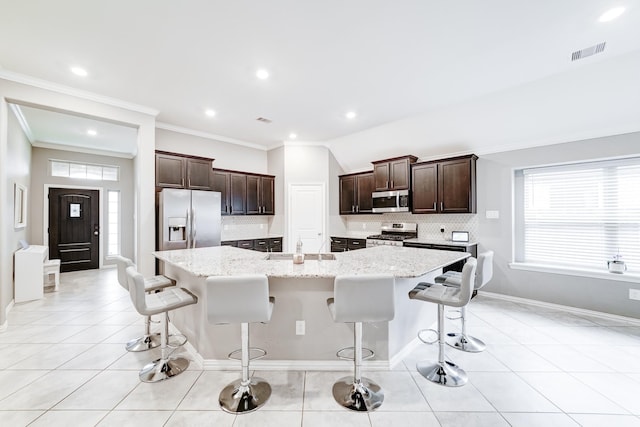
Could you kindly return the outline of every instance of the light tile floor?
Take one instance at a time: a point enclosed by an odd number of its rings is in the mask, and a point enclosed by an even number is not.
[[[133,310],[128,294],[117,285],[115,269],[101,271],[62,273],[60,291],[45,294],[44,299],[14,306],[8,317],[8,328],[0,334],[0,426],[229,426],[297,426],[404,426],[408,427],[453,426],[640,426],[640,327],[624,322],[592,316],[584,316],[479,296],[470,305],[468,325],[471,333],[485,340],[489,346],[484,353],[470,354],[448,349],[448,355],[468,372],[471,381],[462,388],[447,388],[432,384],[415,372],[415,361],[436,358],[437,346],[422,345],[391,371],[364,372],[382,385],[387,393],[384,404],[374,413],[353,413],[338,406],[331,396],[331,385],[345,372],[261,371],[256,373],[272,383],[273,395],[267,405],[257,412],[236,417],[222,412],[217,405],[217,395],[223,386],[238,376],[238,372],[200,370],[193,365],[187,372],[166,382],[149,385],[138,380],[137,371],[158,352],[127,353],[122,344],[142,331],[142,318]],[[458,322],[447,320],[449,330],[460,327]]]

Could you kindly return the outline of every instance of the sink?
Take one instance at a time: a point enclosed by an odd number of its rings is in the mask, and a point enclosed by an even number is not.
[[[316,260],[320,259],[321,261],[328,260],[336,260],[335,254],[329,253],[320,253],[322,254],[315,253],[310,254],[304,254],[304,260]],[[293,254],[289,253],[271,253],[267,255],[266,260],[293,260]]]

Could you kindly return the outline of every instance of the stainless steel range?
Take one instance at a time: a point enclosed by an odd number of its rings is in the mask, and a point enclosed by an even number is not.
[[[382,223],[381,230],[381,234],[368,236],[366,240],[366,247],[373,247],[382,245],[397,246],[403,246],[403,241],[407,239],[416,238],[417,236],[417,223]]]

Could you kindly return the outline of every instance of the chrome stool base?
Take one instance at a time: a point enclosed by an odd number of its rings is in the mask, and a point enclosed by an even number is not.
[[[333,386],[333,396],[337,403],[348,409],[358,411],[372,411],[380,407],[384,399],[384,393],[379,385],[370,379],[362,377],[360,381],[354,382],[353,376],[348,376],[339,379]]]
[[[148,382],[152,383],[162,381],[173,377],[185,371],[188,367],[190,363],[188,359],[181,357],[175,357],[177,358],[159,359],[144,366],[139,375],[140,380],[144,382]]]
[[[262,378],[254,377],[249,380],[249,385],[243,385],[242,380],[237,380],[229,384],[220,392],[219,399],[219,403],[222,410],[228,413],[235,414],[250,413],[262,407],[267,401],[271,395],[271,385]]]
[[[161,333],[155,333],[153,334],[147,334],[135,339],[130,340],[126,344],[126,350],[130,352],[137,352],[146,351],[160,346],[161,342]]]
[[[446,386],[453,387],[461,386],[467,383],[468,377],[466,373],[463,369],[451,362],[445,361],[444,363],[422,362],[417,363],[416,367],[419,373],[428,380],[435,383]]]
[[[475,353],[484,351],[487,345],[482,341],[476,338],[470,336],[457,333],[447,333],[448,339],[446,340],[448,345],[454,348],[462,351]]]

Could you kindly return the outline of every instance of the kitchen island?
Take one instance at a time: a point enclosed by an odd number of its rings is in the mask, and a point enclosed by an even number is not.
[[[237,368],[237,362],[229,362],[226,355],[240,347],[239,325],[210,325],[207,320],[205,281],[208,276],[252,274],[266,274],[269,280],[270,294],[277,299],[272,318],[268,324],[251,324],[251,345],[264,348],[268,353],[265,358],[252,364],[257,369],[325,369],[348,368],[348,362],[336,360],[336,350],[353,344],[353,328],[351,324],[334,323],[326,306],[326,300],[333,296],[333,280],[339,274],[392,274],[396,279],[396,317],[390,322],[364,324],[363,345],[375,351],[376,355],[367,365],[387,368],[401,359],[414,343],[417,331],[433,324],[436,318],[436,306],[408,300],[408,293],[419,281],[431,281],[446,266],[469,257],[468,253],[423,249],[384,246],[329,255],[336,259],[306,259],[303,264],[295,264],[281,254],[268,254],[230,247],[215,247],[154,252],[154,256],[162,262],[165,274],[198,296],[199,302],[171,313],[172,324],[189,339],[190,349],[204,368]],[[303,331],[296,327],[296,321],[304,321]],[[365,305],[368,298],[364,294],[362,300]]]

